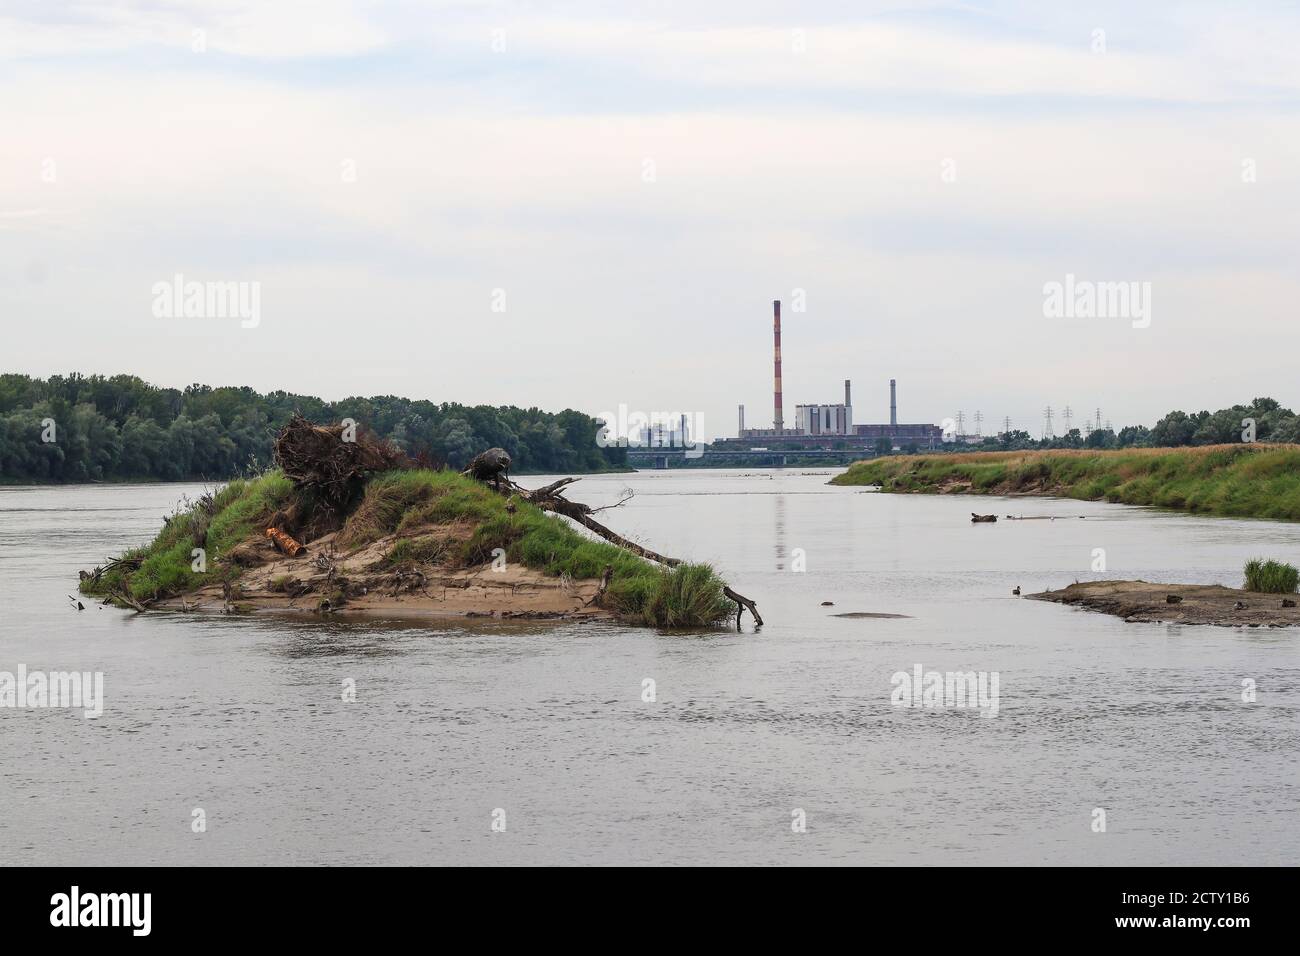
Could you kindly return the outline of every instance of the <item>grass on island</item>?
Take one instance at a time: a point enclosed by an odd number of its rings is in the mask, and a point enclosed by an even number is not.
[[[1296,592],[1300,581],[1300,571],[1290,564],[1269,560],[1254,559],[1247,562],[1244,569],[1245,583],[1245,590],[1258,592],[1287,594]]]
[[[982,452],[882,457],[856,463],[831,483],[842,485],[879,485],[882,491],[908,493],[1036,494],[1154,506],[1220,516],[1300,520],[1300,445],[1234,444],[1180,448]]]
[[[426,563],[461,569],[489,563],[499,547],[508,559],[550,575],[582,579],[600,578],[607,564],[614,572],[603,605],[625,621],[669,628],[713,625],[734,614],[734,604],[722,595],[723,583],[709,565],[690,563],[666,570],[607,542],[589,538],[564,520],[519,500],[510,514],[505,499],[480,483],[451,471],[407,470],[378,474],[367,483],[363,498],[338,531],[337,547],[348,552],[392,534],[402,535],[385,556],[385,564]],[[128,552],[96,580],[83,580],[82,591],[97,597],[123,592],[139,602],[175,595],[215,582],[237,580],[241,569],[227,557],[241,543],[261,535],[273,515],[288,504],[294,493],[291,482],[276,470],[254,479],[234,481],[196,503],[183,502],[152,543]],[[208,566],[201,572],[193,570],[193,549],[205,548]],[[436,525],[460,524],[469,535],[438,535]]]

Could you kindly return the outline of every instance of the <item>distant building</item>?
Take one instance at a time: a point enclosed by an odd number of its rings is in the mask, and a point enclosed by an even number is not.
[[[922,447],[938,447],[943,441],[943,428],[936,424],[868,424],[854,426],[854,435],[869,439],[889,438],[899,448],[912,444]]]
[[[890,422],[877,424],[854,424],[850,380],[844,381],[845,401],[840,404],[812,404],[796,405],[795,428],[748,429],[744,427],[743,412],[740,418],[737,441],[745,441],[781,439],[784,446],[810,448],[831,440],[841,447],[874,447],[880,438],[890,439],[893,447],[902,448],[913,445],[926,448],[939,447],[943,442],[942,427],[934,424],[897,422],[896,381],[890,379]]]
[[[871,448],[882,438],[890,439],[893,447],[901,448],[912,445],[934,448],[943,442],[943,432],[941,426],[929,424],[899,424],[897,414],[897,382],[889,379],[889,424],[854,424],[850,379],[844,380],[844,399],[842,404],[812,404],[796,405],[794,428],[785,428],[782,375],[780,300],[773,302],[773,384],[774,419],[772,428],[745,428],[745,406],[738,407],[738,433],[736,439],[720,439],[715,445],[735,442],[738,449],[753,441],[776,442],[781,448],[803,448],[832,447],[840,449]]]
[[[630,437],[629,445],[642,448],[686,448],[691,442],[689,425],[687,416],[683,415],[676,427],[664,422],[657,422],[636,429]]]
[[[798,431],[805,435],[851,435],[853,431],[851,407],[843,404],[832,405],[796,405],[796,426]]]

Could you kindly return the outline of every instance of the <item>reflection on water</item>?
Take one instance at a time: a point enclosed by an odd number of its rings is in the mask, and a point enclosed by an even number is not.
[[[1300,636],[1291,631],[1142,625],[1011,596],[1103,576],[1237,584],[1246,557],[1296,553],[1300,528],[1034,499],[987,503],[973,510],[1087,517],[971,526],[969,499],[878,495],[825,486],[827,475],[690,471],[583,478],[581,500],[600,507],[631,486],[637,496],[605,517],[615,529],[666,553],[709,562],[759,604],[767,626],[680,635],[602,625],[132,614],[98,607],[68,608],[77,570],[149,538],[187,487],[162,485],[0,490],[0,576],[7,602],[0,620],[0,668],[103,670],[106,713],[92,722],[61,710],[0,710],[0,834],[10,863],[981,863],[1100,864],[1293,863],[1297,850]],[[914,668],[999,672],[999,716],[890,706],[891,673]],[[1106,808],[1109,833],[1091,833],[1091,811]],[[1096,547],[1107,549],[1109,575],[1090,572]],[[807,811],[808,832],[790,833],[790,810]],[[509,831],[492,834],[489,814],[506,808]],[[203,806],[209,832],[190,832],[190,812]],[[791,571],[795,545],[816,573]],[[1241,702],[1243,678],[1259,687],[1255,704]],[[906,618],[834,618],[836,613],[905,614]],[[645,679],[655,680],[655,701],[642,699]]]
[[[785,496],[778,493],[774,499],[774,533],[776,564],[777,571],[785,571],[784,561],[786,556],[785,543]]]

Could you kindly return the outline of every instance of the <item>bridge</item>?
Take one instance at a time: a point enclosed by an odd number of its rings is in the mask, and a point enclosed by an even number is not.
[[[628,448],[627,461],[631,467],[660,470],[687,467],[782,467],[804,463],[820,465],[847,465],[859,460],[874,457],[874,451],[867,449],[765,449],[731,450],[714,453],[705,447],[702,454],[695,454],[688,458],[684,450],[671,448]]]

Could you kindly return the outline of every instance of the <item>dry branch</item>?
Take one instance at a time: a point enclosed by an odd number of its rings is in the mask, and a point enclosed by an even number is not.
[[[664,555],[642,546],[620,535],[590,516],[597,511],[620,506],[632,497],[628,495],[614,505],[593,509],[585,504],[567,499],[563,495],[563,490],[580,479],[568,477],[531,491],[506,480],[503,486],[494,485],[498,492],[507,496],[516,495],[541,509],[565,516],[613,544],[650,561],[669,567],[675,567],[683,563],[681,559]],[[760,627],[763,623],[755,603],[724,585],[723,595],[737,603],[737,626],[739,629],[742,611],[748,609]],[[608,581],[603,581],[601,591],[608,586]]]

